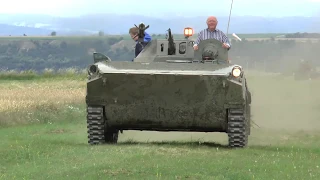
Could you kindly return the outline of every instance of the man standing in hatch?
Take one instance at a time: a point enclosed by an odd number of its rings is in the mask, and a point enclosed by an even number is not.
[[[209,16],[206,23],[207,23],[208,28],[205,29],[199,32],[197,39],[195,42],[194,46],[194,50],[198,50],[198,44],[199,44],[201,40],[214,39],[221,41],[223,43],[222,47],[227,49],[229,50],[231,46],[231,45],[227,36],[220,30],[216,28],[216,27],[218,23],[217,18],[214,16]]]
[[[139,28],[135,27],[133,27],[129,29],[129,33],[132,39],[136,42],[135,49],[135,56],[136,58],[143,49],[151,40],[152,39],[150,35],[149,34],[145,32],[144,35],[145,33],[144,41],[142,42],[138,42],[139,36],[138,38]]]

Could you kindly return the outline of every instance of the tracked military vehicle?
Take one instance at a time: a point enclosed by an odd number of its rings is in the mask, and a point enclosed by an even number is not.
[[[170,30],[166,39],[155,39],[148,43],[137,57],[131,62],[113,61],[108,57],[100,53],[93,53],[94,63],[88,67],[88,75],[86,101],[87,107],[88,143],[92,144],[111,143],[117,143],[119,132],[126,130],[171,131],[224,132],[228,134],[230,147],[246,147],[250,131],[250,112],[251,96],[244,72],[241,66],[228,63],[228,50],[224,49],[221,42],[213,39],[201,41],[198,50],[193,49],[194,42],[188,38],[193,34],[192,28],[185,28],[185,38],[174,40]],[[140,23],[139,41],[143,41],[145,26]]]

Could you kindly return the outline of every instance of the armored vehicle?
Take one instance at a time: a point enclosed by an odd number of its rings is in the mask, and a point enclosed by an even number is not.
[[[118,139],[118,134],[124,130],[171,131],[224,132],[228,134],[230,147],[243,147],[247,145],[250,132],[250,114],[251,94],[249,90],[244,72],[241,66],[228,63],[228,50],[223,48],[220,41],[213,39],[201,41],[198,50],[193,49],[194,42],[188,38],[194,33],[192,28],[185,28],[185,38],[174,40],[170,30],[168,38],[162,39],[154,39],[148,43],[137,57],[132,62],[112,61],[109,57],[99,53],[93,53],[94,63],[88,67],[88,76],[86,98],[87,110],[88,144],[117,143]],[[143,41],[145,26],[140,23],[139,41]]]

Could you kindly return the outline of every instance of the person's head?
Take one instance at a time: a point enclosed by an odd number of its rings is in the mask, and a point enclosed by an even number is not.
[[[139,30],[137,27],[133,27],[129,29],[129,33],[131,37],[134,41],[137,41],[138,40],[138,36]]]
[[[207,19],[206,23],[207,23],[209,29],[211,30],[215,30],[218,23],[218,21],[216,17],[214,16],[209,16]]]

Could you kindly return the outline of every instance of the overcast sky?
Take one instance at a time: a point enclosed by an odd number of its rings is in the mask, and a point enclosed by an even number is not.
[[[0,9],[0,13],[17,13],[40,14],[45,14],[57,16],[76,16],[94,13],[102,13],[106,12],[122,14],[140,14],[151,15],[153,16],[168,12],[172,12],[176,15],[188,15],[192,14],[197,15],[215,15],[220,16],[229,14],[230,6],[232,0],[157,0],[105,0],[56,0],[43,2],[43,0],[27,0],[23,1],[19,0],[9,0],[1,4]],[[320,16],[320,0],[234,0],[232,15],[275,16],[293,16],[297,15],[302,16]]]

